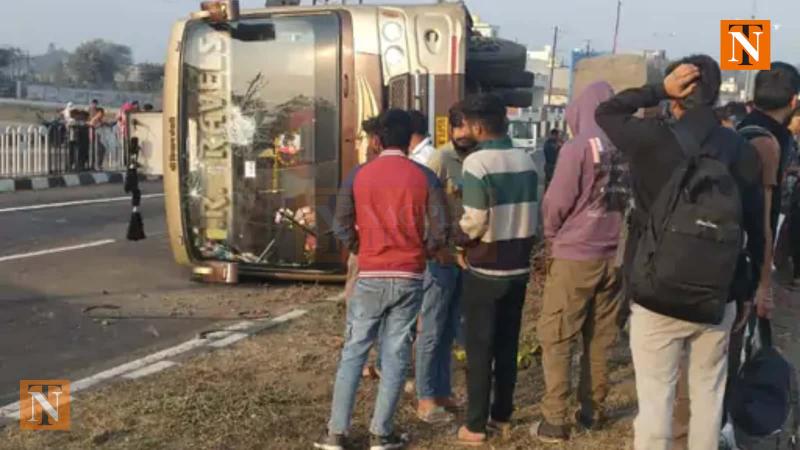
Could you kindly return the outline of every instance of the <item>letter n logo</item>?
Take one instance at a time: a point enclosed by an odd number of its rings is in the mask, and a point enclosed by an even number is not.
[[[720,65],[722,70],[769,70],[771,66],[771,26],[769,20],[721,20],[721,44]]]
[[[20,386],[19,422],[21,429],[34,430],[70,430],[70,383],[66,380],[21,380]]]

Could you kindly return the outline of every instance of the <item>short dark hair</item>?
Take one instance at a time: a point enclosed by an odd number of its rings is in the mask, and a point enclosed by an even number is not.
[[[731,120],[736,123],[741,122],[747,114],[747,108],[745,104],[740,102],[730,101],[726,105],[717,107],[714,111],[720,121],[725,120]]]
[[[97,104],[100,102],[96,99],[92,99],[90,103],[93,104]]]
[[[424,136],[427,136],[429,133],[428,118],[421,112],[417,110],[412,110],[408,112],[411,122],[412,133]]]
[[[466,119],[478,121],[492,134],[499,135],[506,134],[508,130],[508,123],[506,107],[502,99],[496,95],[488,94],[478,94],[466,98],[463,103],[463,114]]]
[[[770,70],[765,70],[761,71],[756,75],[754,93],[754,103],[757,108],[767,111],[773,111],[782,109],[790,105],[793,98],[795,98],[800,90],[800,74],[795,66],[782,62],[773,62]]]
[[[390,109],[383,113],[379,119],[379,137],[383,148],[398,148],[403,150],[407,150],[410,144],[412,132],[410,113],[400,109]]]
[[[376,117],[369,118],[363,121],[361,125],[364,132],[369,135],[377,135],[380,128],[380,124],[379,119],[376,115]]]
[[[668,66],[666,71],[666,75],[672,73],[676,68],[682,64],[691,64],[695,66],[699,69],[700,75],[697,81],[697,87],[690,96],[678,102],[686,109],[692,109],[698,106],[711,106],[715,105],[719,97],[719,91],[721,83],[721,72],[718,62],[709,56],[700,54],[698,55],[691,55],[680,60],[675,61]]]
[[[464,115],[463,108],[463,101],[456,102],[449,110],[448,117],[450,127],[461,127],[463,124]]]
[[[556,136],[560,134],[560,130],[556,128],[550,130],[550,135],[552,136]]]

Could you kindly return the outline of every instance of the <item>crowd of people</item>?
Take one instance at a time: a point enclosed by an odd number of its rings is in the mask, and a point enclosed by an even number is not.
[[[92,99],[87,109],[78,108],[70,101],[61,112],[61,122],[64,126],[68,157],[67,166],[72,171],[103,170],[107,151],[107,146],[101,135],[102,127],[116,126],[117,138],[122,142],[126,142],[128,137],[128,123],[130,114],[142,111],[149,112],[155,110],[151,104],[145,104],[142,108],[138,101],[125,102],[119,109],[117,116],[111,122],[106,119],[106,109],[100,106],[99,100]]]
[[[538,236],[538,177],[531,155],[511,146],[504,103],[490,94],[473,95],[451,107],[449,118],[451,143],[445,148],[433,150],[423,114],[393,109],[363,123],[367,160],[344,181],[336,206],[334,234],[349,251],[345,340],[334,384],[330,420],[315,449],[343,450],[360,381],[365,375],[380,378],[370,432],[372,450],[401,449],[409,440],[392,423],[412,362],[413,344],[418,419],[431,424],[454,421],[459,410],[465,419],[453,439],[460,445],[479,446],[511,430],[520,330],[534,244],[540,238],[545,242],[547,273],[537,327],[545,389],[541,404],[542,420],[530,426],[530,434],[545,443],[567,443],[576,428],[592,431],[608,426],[609,352],[627,328],[640,410],[634,422],[634,449],[647,450],[736,448],[730,440],[730,399],[750,311],[763,321],[771,318],[774,308],[773,265],[780,256],[774,244],[784,222],[796,283],[800,283],[800,190],[782,188],[797,183],[797,141],[800,136],[800,75],[793,66],[779,62],[756,76],[753,104],[717,107],[721,75],[718,63],[706,55],[685,57],[668,68],[663,82],[615,92],[608,83],[598,82],[586,88],[566,109],[570,138],[562,146],[560,133],[553,132],[545,150],[547,187],[541,203],[542,235]],[[456,340],[466,348],[466,402],[455,397],[451,380],[453,347]],[[573,351],[579,341],[582,347],[576,411],[570,411]],[[374,366],[367,366],[373,347],[378,355]]]

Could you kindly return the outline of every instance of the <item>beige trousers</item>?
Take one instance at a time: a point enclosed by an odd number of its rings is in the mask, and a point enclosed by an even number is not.
[[[690,401],[690,415],[688,443],[688,450],[704,450],[717,449],[718,445],[727,375],[727,353],[730,332],[736,317],[736,303],[728,303],[723,322],[717,326],[692,323],[657,314],[638,305],[632,307],[630,342],[635,371],[639,411],[634,422],[634,450],[671,450],[673,438],[672,423],[677,381],[685,349],[688,363],[688,389]]]

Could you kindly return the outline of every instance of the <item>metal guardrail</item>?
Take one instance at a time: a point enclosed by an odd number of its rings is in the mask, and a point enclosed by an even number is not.
[[[35,176],[43,176],[90,171],[119,171],[125,169],[125,151],[122,138],[116,125],[103,125],[95,129],[83,124],[68,126],[57,124],[49,126],[26,126],[8,127],[0,131],[0,178],[15,178]]]

